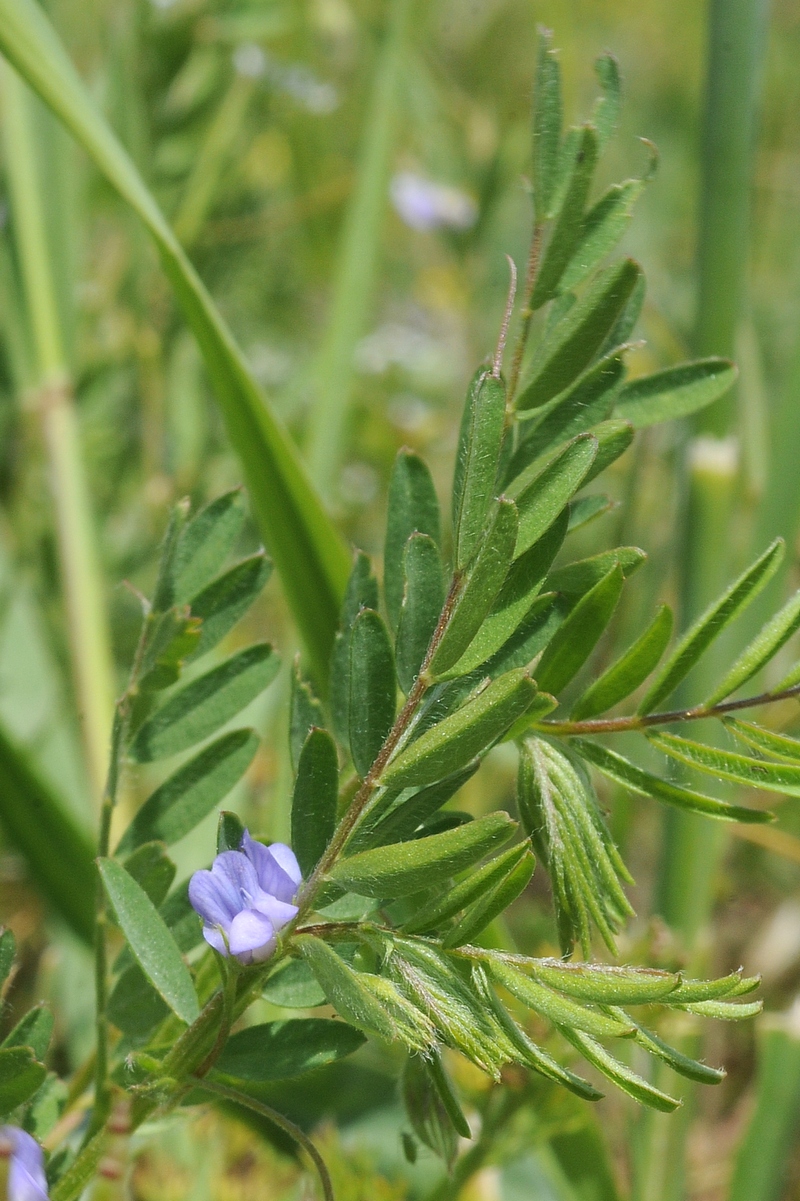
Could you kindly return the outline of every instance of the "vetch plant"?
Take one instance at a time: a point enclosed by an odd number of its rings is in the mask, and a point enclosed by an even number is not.
[[[779,540],[767,548],[673,646],[671,611],[663,604],[634,643],[600,674],[585,670],[644,552],[625,546],[571,561],[570,535],[612,505],[591,483],[628,449],[638,429],[697,411],[726,393],[737,374],[729,361],[709,358],[627,381],[625,360],[644,296],[643,271],[630,258],[607,263],[654,168],[589,199],[595,165],[616,124],[620,86],[613,58],[597,64],[602,93],[589,122],[563,131],[558,61],[542,33],[536,77],[532,167],[534,219],[515,348],[504,354],[513,290],[497,348],[470,383],[460,428],[448,522],[424,460],[401,449],[391,474],[381,585],[369,556],[355,550],[328,663],[323,664],[324,632],[315,637],[307,671],[294,665],[289,726],[293,777],[290,845],[262,842],[230,811],[221,812],[214,862],[176,888],[168,849],[224,801],[256,756],[258,735],[228,725],[276,679],[279,657],[265,641],[204,665],[261,593],[272,567],[263,552],[228,565],[245,514],[243,492],[228,492],[191,517],[187,501],[172,511],[127,685],[117,703],[97,851],[95,934],[96,1049],[56,1117],[46,1100],[61,1085],[44,1065],[53,1019],[40,1007],[26,1015],[0,1048],[0,1115],[48,1142],[52,1201],[74,1201],[94,1178],[114,1133],[118,1100],[125,1099],[127,1130],[179,1108],[221,1099],[252,1110],[288,1132],[315,1162],[326,1198],[333,1196],[329,1173],[304,1129],[264,1099],[267,1088],[353,1054],[368,1038],[403,1049],[402,1089],[414,1135],[405,1137],[409,1157],[420,1140],[452,1164],[471,1131],[446,1061],[459,1053],[500,1088],[508,1068],[597,1101],[602,1079],[655,1110],[672,1111],[681,1103],[631,1067],[626,1051],[633,1044],[692,1080],[717,1084],[725,1074],[676,1050],[654,1028],[653,1008],[720,1019],[743,1019],[758,1013],[757,980],[736,972],[713,981],[595,958],[597,934],[609,956],[632,908],[625,886],[632,881],[611,836],[594,782],[602,775],[628,791],[717,820],[764,823],[771,814],[712,795],[694,777],[800,796],[800,742],[733,715],[800,693],[800,667],[767,692],[739,695],[800,627],[800,593],[769,621],[708,696],[689,708],[669,709],[670,699],[710,646],[769,582],[784,552]],[[563,958],[525,956],[491,937],[491,926],[526,889],[537,861],[549,876]],[[499,743],[514,744],[519,761],[516,809],[474,816],[450,804]],[[145,802],[115,846],[110,835],[123,771],[181,755],[181,761]],[[693,774],[679,783],[620,753],[612,739],[631,732]],[[262,996],[305,1012],[327,1003],[336,1014],[236,1026]],[[723,722],[737,749],[721,749],[673,731],[708,718]],[[287,550],[285,530],[280,559],[296,605],[302,547],[320,557],[321,536]],[[17,1158],[43,1193],[27,1133]],[[14,940],[0,938],[0,969],[10,972]]]

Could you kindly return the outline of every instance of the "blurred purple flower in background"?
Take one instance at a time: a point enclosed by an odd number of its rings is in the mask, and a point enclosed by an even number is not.
[[[390,185],[390,196],[395,209],[404,222],[414,230],[429,231],[444,227],[460,230],[469,229],[477,220],[477,207],[470,196],[453,187],[436,183],[412,172],[406,171],[395,174]]]
[[[7,1196],[9,1201],[48,1201],[47,1183],[44,1171],[44,1163],[42,1149],[33,1137],[23,1130],[13,1126],[1,1126],[0,1131],[0,1152],[4,1157],[9,1156]]]
[[[245,830],[240,850],[223,852],[215,860],[210,871],[203,869],[193,874],[189,887],[189,897],[192,905],[204,921],[203,935],[206,941],[224,956],[231,954],[243,965],[260,962],[268,958],[274,949],[277,932],[297,914],[297,906],[292,903],[302,879],[298,863],[290,847],[281,843],[274,843],[268,847],[256,841]]]

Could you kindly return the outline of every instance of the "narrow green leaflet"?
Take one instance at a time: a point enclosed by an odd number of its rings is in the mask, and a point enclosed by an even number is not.
[[[171,582],[169,605],[186,603],[203,590],[218,573],[232,551],[243,526],[245,517],[245,502],[242,490],[237,488],[215,499],[198,512],[179,533],[169,567]]]
[[[784,556],[784,541],[779,538],[714,602],[706,609],[678,643],[647,692],[638,710],[640,714],[649,714],[671,695],[713,641],[746,607],[758,594],[773,576]]]
[[[431,784],[458,770],[489,748],[532,704],[536,695],[536,685],[523,669],[515,669],[493,681],[477,695],[446,719],[429,729],[392,759],[382,773],[381,784],[404,787]]]
[[[650,1084],[606,1051],[604,1047],[593,1038],[576,1030],[561,1026],[561,1033],[583,1056],[618,1087],[637,1101],[650,1107],[667,1113],[675,1111],[682,1103]]]
[[[303,959],[289,959],[282,962],[270,976],[263,991],[264,998],[274,1004],[287,1008],[313,1008],[325,1004],[326,998],[307,962]]]
[[[293,794],[291,816],[291,842],[304,878],[310,875],[332,838],[336,823],[339,775],[337,750],[333,739],[324,730],[312,729],[305,742],[299,760]]]
[[[466,650],[446,675],[454,677],[465,675],[484,663],[502,647],[524,621],[545,610],[552,603],[553,595],[539,596],[542,583],[565,537],[568,521],[568,510],[563,510],[550,528],[539,540],[513,563],[492,606]]]
[[[705,773],[753,788],[800,797],[800,765],[772,763],[708,746],[676,735],[648,732],[648,739],[656,747],[672,758]]]
[[[269,644],[263,643],[252,646],[232,656],[210,671],[180,688],[142,726],[132,743],[131,754],[135,761],[143,763],[171,756],[206,738],[249,704],[274,680],[280,661]]]
[[[632,291],[630,297],[609,333],[599,352],[600,357],[615,349],[622,349],[626,344],[636,325],[642,310],[646,294],[646,280],[643,272]]]
[[[17,1047],[29,1047],[33,1052],[36,1059],[43,1061],[49,1048],[54,1024],[53,1013],[42,1004],[31,1009],[14,1027],[2,1042],[2,1048]]]
[[[366,776],[394,722],[397,687],[393,652],[388,632],[382,618],[374,610],[364,609],[356,619],[353,625],[350,642],[350,657],[349,742],[355,768],[362,777]]]
[[[537,222],[543,221],[549,214],[555,192],[558,170],[562,120],[562,107],[560,69],[557,57],[551,47],[551,34],[540,27],[533,107],[532,170],[535,209]]]
[[[366,823],[357,830],[349,845],[352,851],[404,841],[414,836],[419,827],[437,813],[472,777],[478,769],[480,760],[475,759],[464,768],[439,782],[421,789],[397,805],[372,825]]]
[[[542,690],[557,696],[575,676],[588,658],[612,617],[622,591],[625,577],[618,563],[611,571],[583,596],[558,630],[544,652],[537,668],[537,683]]]
[[[228,1040],[215,1066],[215,1073],[251,1082],[265,1082],[292,1078],[334,1062],[353,1053],[365,1042],[363,1034],[342,1022],[320,1018],[277,1021],[250,1026],[233,1034]]]
[[[141,888],[157,909],[164,901],[175,878],[176,867],[166,854],[163,842],[150,842],[142,845],[123,860],[123,866]]]
[[[272,567],[270,560],[262,552],[244,560],[193,597],[190,603],[192,617],[200,618],[202,623],[197,644],[189,657],[198,658],[215,647],[244,615],[258,597],[270,578]]]
[[[486,964],[493,980],[525,1005],[556,1025],[566,1024],[573,1028],[601,1037],[624,1037],[630,1034],[633,1028],[630,1019],[623,1021],[598,1010],[589,1008],[554,992],[533,980],[502,960],[493,958]]]
[[[458,1144],[457,1131],[432,1076],[428,1062],[423,1056],[413,1055],[408,1057],[404,1066],[401,1081],[401,1089],[405,1109],[415,1135],[420,1141],[451,1166],[457,1154]],[[464,1137],[471,1137],[469,1133]]]
[[[595,268],[616,245],[622,237],[630,223],[634,207],[646,184],[646,179],[631,179],[611,186],[583,217],[579,241],[561,277],[560,290],[565,291],[576,287],[588,277]]]
[[[532,374],[519,396],[515,406],[520,410],[536,408],[561,392],[581,373],[601,348],[628,301],[642,273],[639,265],[632,260],[626,260],[607,268],[598,275],[581,298],[576,302],[544,341],[533,363]]]
[[[123,1034],[135,1039],[143,1039],[170,1014],[170,1009],[150,983],[137,963],[133,963],[119,974],[109,997],[107,1010],[109,1019]]]
[[[447,948],[457,947],[473,941],[497,917],[506,910],[528,885],[533,874],[535,862],[532,852],[528,849],[519,860],[495,886],[480,898],[474,901],[454,928],[445,935],[442,945]]]
[[[518,826],[506,813],[494,813],[447,831],[424,838],[361,852],[338,861],[330,873],[331,880],[360,895],[381,898],[409,895],[444,882],[456,872],[466,869],[509,840]]]
[[[576,963],[555,959],[527,959],[517,956],[513,962],[524,972],[551,988],[576,998],[601,1004],[651,1004],[672,996],[681,982],[679,974],[646,968],[586,963]]]
[[[482,368],[471,381],[463,413],[457,451],[453,485],[452,506],[456,569],[462,571],[478,547],[494,494],[505,421],[505,386],[502,380]]]
[[[290,754],[293,771],[296,771],[299,757],[308,734],[312,727],[325,728],[325,716],[321,703],[315,695],[310,683],[303,677],[300,666],[299,654],[294,660],[291,682],[290,713]]]
[[[403,557],[408,538],[414,533],[426,534],[439,546],[441,538],[439,506],[435,489],[427,466],[419,456],[410,450],[402,449],[398,454],[391,473],[388,492],[386,534],[384,550],[384,596],[392,628],[396,629],[399,618],[405,583]]]
[[[497,856],[479,869],[470,871],[468,877],[449,889],[445,896],[436,898],[416,912],[403,926],[404,932],[408,934],[424,933],[433,930],[489,892],[523,861],[530,853],[525,843],[513,847]]]
[[[778,651],[800,627],[800,591],[798,591],[771,620],[767,622],[756,637],[741,654],[724,678],[704,703],[710,706],[716,704],[732,694],[755,675]]]
[[[716,1000],[725,997],[744,995],[755,990],[760,985],[761,977],[743,977],[741,969],[727,976],[708,981],[684,979],[671,998],[671,1003],[682,1004],[693,1004],[701,1001]]]
[[[592,116],[592,120],[597,130],[600,147],[604,147],[616,130],[619,120],[621,105],[621,82],[618,62],[612,54],[604,53],[595,61],[595,72],[601,87],[602,95],[595,103]]]
[[[46,1079],[47,1071],[46,1067],[37,1061],[31,1048],[26,1046],[18,1046],[0,1049],[0,1118],[4,1117],[16,1109],[36,1093]]]
[[[626,579],[645,562],[647,557],[644,551],[636,547],[618,547],[611,551],[604,552],[586,559],[573,562],[550,573],[545,580],[544,588],[562,593],[571,600],[583,595],[603,579],[615,566],[619,565]]]
[[[597,440],[598,448],[594,461],[583,483],[588,484],[604,471],[626,451],[633,441],[634,430],[630,422],[612,418],[593,427],[589,432]]]
[[[612,511],[618,507],[618,503],[605,494],[585,496],[570,502],[569,509],[568,532],[572,532],[591,522],[596,518]]]
[[[596,132],[592,126],[586,125],[580,130],[576,140],[569,176],[564,186],[563,199],[541,262],[532,297],[532,308],[537,309],[556,294],[563,274],[581,238],[584,219],[584,211],[597,159],[598,148]]]
[[[0,728],[0,820],[10,840],[25,858],[36,886],[82,940],[90,945],[93,941],[94,911],[93,897],[96,891],[96,875],[93,850],[88,839],[76,825],[65,803],[36,772],[23,750],[15,745],[4,731]]]
[[[800,765],[800,740],[764,728],[748,722],[730,718],[724,718],[723,723],[739,740],[759,751],[772,757]]]
[[[584,739],[572,739],[571,744],[580,755],[608,777],[629,790],[674,806],[718,819],[751,823],[763,823],[773,820],[773,815],[768,812],[730,804],[717,798],[712,798],[662,779],[630,762],[617,753],[597,743]]]
[[[184,1023],[191,1024],[199,1015],[199,1007],[192,979],[175,942],[160,914],[144,892],[122,865],[112,859],[101,859],[98,864],[103,885],[120,927],[140,967],[167,1004]]]
[[[0,988],[4,985],[13,965],[16,952],[16,942],[13,932],[9,929],[5,929],[0,936]]]
[[[673,623],[672,613],[668,606],[661,605],[649,626],[619,659],[606,670],[586,691],[572,707],[571,720],[584,720],[608,711],[638,688],[658,664],[670,639]]]
[[[585,481],[596,457],[598,448],[597,440],[589,434],[582,434],[569,443],[538,475],[518,493],[513,483],[508,491],[516,501],[519,514],[519,530],[515,555],[520,556],[544,535],[569,501]]]
[[[517,509],[513,501],[503,499],[497,503],[486,527],[476,554],[466,570],[444,631],[429,665],[429,671],[434,676],[442,676],[457,663],[479,631],[505,580],[511,565],[517,543],[519,523]]]
[[[379,604],[378,586],[369,557],[359,550],[355,555],[342,604],[340,620],[340,630],[335,637],[330,670],[330,707],[333,729],[339,742],[346,746],[349,744],[350,663],[350,645],[352,626],[360,611],[365,608],[377,611]]]
[[[531,475],[516,484],[515,491],[520,491],[524,485],[538,470],[538,459],[558,446],[606,419],[611,413],[617,391],[624,377],[624,365],[622,355],[616,352],[592,365],[558,398],[543,411],[541,420],[521,423],[519,442],[505,473],[505,479],[517,481],[523,471],[530,471]]]
[[[763,1001],[740,1004],[711,1000],[684,1005],[680,1007],[692,1013],[709,1018],[732,1021],[752,1018],[758,1016],[763,1010]]]
[[[254,730],[235,730],[221,737],[180,768],[153,793],[139,810],[120,841],[116,853],[124,853],[152,840],[159,840],[169,846],[178,841],[193,829],[235,786],[248,768],[258,748],[259,742]]]
[[[128,155],[95,106],[43,10],[32,0],[0,0],[0,48],[26,81],[73,134],[112,185],[133,208],[155,239],[164,269],[206,361],[211,383],[221,408],[230,440],[242,461],[254,512],[279,572],[290,607],[303,634],[319,681],[326,684],[330,653],[337,624],[337,611],[347,575],[348,555],[340,535],[325,512],[307,476],[298,452],[256,385],[240,349]]]
[[[615,415],[628,421],[638,430],[653,424],[688,416],[709,405],[729,391],[738,376],[737,368],[727,359],[709,358],[670,368],[631,381],[622,388],[615,410]]]
[[[239,817],[235,813],[223,810],[219,816],[217,830],[217,855],[229,850],[239,850],[244,836],[244,826]]]
[[[445,598],[444,571],[438,546],[429,535],[415,534],[409,538],[404,556],[405,589],[398,623],[395,649],[398,679],[401,687],[406,694],[410,692],[417,677],[439,618]]]

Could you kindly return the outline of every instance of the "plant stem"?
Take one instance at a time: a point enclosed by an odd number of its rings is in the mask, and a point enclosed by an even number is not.
[[[1,66],[6,156],[13,207],[13,226],[23,281],[35,364],[33,398],[41,417],[53,491],[57,536],[68,625],[73,677],[90,782],[95,798],[101,798],[104,783],[114,692],[111,645],[88,486],[81,450],[77,416],[69,380],[55,282],[50,263],[40,167],[36,157],[31,94],[11,67]]]
[[[325,1201],[334,1201],[334,1193],[331,1179],[324,1161],[314,1144],[302,1130],[283,1115],[265,1104],[243,1093],[223,1085],[202,1080],[197,1082],[197,1086],[204,1091],[250,1109],[273,1123],[283,1130],[305,1150],[317,1170],[323,1190]]]
[[[543,222],[534,223],[526,270],[523,304],[521,312],[521,324],[508,381],[507,398],[507,410],[511,408],[515,397],[533,314],[531,303],[540,261],[544,230]]]

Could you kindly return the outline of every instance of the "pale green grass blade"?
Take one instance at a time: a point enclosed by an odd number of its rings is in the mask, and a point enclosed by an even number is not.
[[[0,49],[76,138],[104,175],[141,218],[157,244],[163,264],[185,316],[198,341],[233,446],[241,458],[255,516],[272,553],[291,608],[301,630],[318,678],[324,683],[340,604],[349,569],[348,557],[341,538],[324,511],[287,434],[256,386],[242,353],[129,156],[93,104],[47,17],[33,0],[0,0]]]

